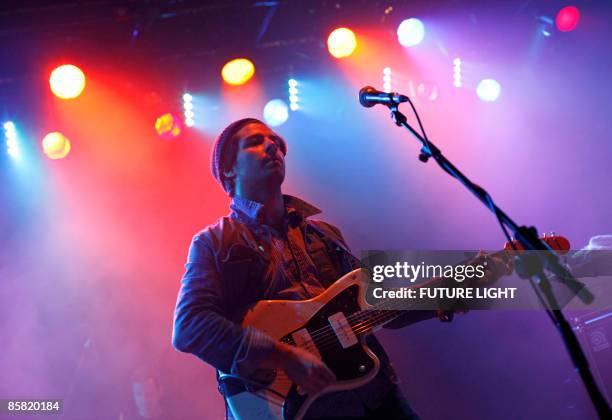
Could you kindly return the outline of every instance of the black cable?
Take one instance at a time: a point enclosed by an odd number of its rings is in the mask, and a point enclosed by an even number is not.
[[[425,139],[426,145],[429,149],[429,141],[417,111],[413,103],[409,97],[407,97],[409,103],[414,113],[420,128],[422,135],[423,138]]]

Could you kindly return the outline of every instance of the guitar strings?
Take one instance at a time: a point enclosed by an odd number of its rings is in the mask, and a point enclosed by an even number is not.
[[[368,331],[380,322],[393,319],[398,316],[396,309],[392,309],[395,302],[390,299],[379,304],[367,309],[357,311],[346,318],[353,333],[359,335]],[[324,351],[332,348],[336,346],[337,340],[336,336],[330,325],[328,325],[312,332],[311,336],[318,350]],[[287,396],[286,394],[281,400],[282,393],[271,387],[264,387],[270,395],[262,395],[258,392],[252,394],[269,402],[270,404],[282,407]],[[276,377],[272,384],[278,387],[289,387],[295,383],[281,368],[276,371]]]
[[[358,311],[346,318],[348,322],[354,321],[360,318],[370,318],[370,325],[375,326],[376,323],[388,321],[385,318],[389,316],[388,314],[372,315],[370,314],[374,311],[397,311],[391,307],[395,301],[390,299],[388,299],[380,304],[374,305],[370,308]],[[327,339],[328,336],[335,340],[335,334],[331,326],[327,325],[326,326],[314,331],[310,334],[314,342],[319,338]],[[432,279],[432,280],[421,284],[413,289],[416,289],[428,286],[441,279]],[[493,257],[501,256],[507,252],[505,250],[492,254]],[[391,314],[393,315],[388,319],[391,320],[401,314]],[[365,332],[368,327],[367,325],[358,332]],[[397,309],[409,310],[403,304],[401,308]]]
[[[371,308],[363,310],[357,311],[353,314],[347,317],[347,321],[356,320],[359,318],[369,317],[372,311],[379,311],[402,310],[400,309],[409,310],[405,306],[406,304],[404,303],[396,309],[393,308],[393,305],[398,303],[392,299],[387,299],[376,305],[372,305]],[[330,333],[335,335],[330,325],[326,325],[326,326],[312,332],[310,336],[314,338],[323,334],[328,334]],[[418,285],[412,289],[417,289],[429,286],[433,283],[440,281],[441,280],[436,278]]]
[[[379,321],[391,320],[399,315],[398,310],[393,308],[394,301],[388,300],[365,310],[358,311],[346,318],[353,332],[359,332],[360,333],[370,326],[374,326],[379,323]],[[324,345],[329,342],[329,338],[333,339],[332,342],[336,340],[336,335],[331,326],[327,325],[312,332],[310,335],[315,343],[318,341],[320,345]],[[355,321],[363,321],[363,328],[355,330]],[[352,321],[354,325],[350,325]]]
[[[400,315],[396,309],[391,309],[394,302],[390,301],[374,306],[378,309],[368,309],[357,312],[346,318],[352,330],[357,336],[370,330],[381,322],[389,321]],[[331,326],[325,326],[313,332],[311,336],[318,350],[323,351],[331,349],[337,345],[338,340]]]
[[[346,319],[354,334],[360,335],[369,331],[379,324],[390,321],[401,315],[400,311],[410,310],[403,305],[401,308],[393,308],[395,301],[388,299],[381,303],[364,310],[357,311],[346,318]],[[310,335],[318,350],[323,351],[337,346],[338,340],[335,333],[330,325],[327,325],[314,331]],[[276,383],[283,385],[294,382],[281,370],[277,374]],[[426,286],[428,284],[421,284],[418,288]]]

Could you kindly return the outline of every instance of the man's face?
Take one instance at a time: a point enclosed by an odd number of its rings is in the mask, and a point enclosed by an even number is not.
[[[235,184],[240,183],[242,187],[255,188],[265,185],[274,186],[283,182],[285,173],[284,155],[281,148],[283,140],[266,125],[259,123],[249,123],[235,134],[238,141],[235,163],[232,169],[226,173],[226,176],[234,176]]]

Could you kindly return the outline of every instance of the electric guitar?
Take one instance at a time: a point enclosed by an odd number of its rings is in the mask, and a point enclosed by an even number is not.
[[[320,358],[334,373],[337,379],[335,383],[315,394],[302,394],[282,369],[266,371],[265,375],[236,393],[226,397],[229,408],[237,419],[300,420],[314,401],[320,396],[329,392],[353,389],[364,385],[376,376],[380,367],[380,360],[365,344],[365,336],[381,328],[386,324],[400,316],[405,311],[391,309],[387,306],[372,306],[366,302],[366,293],[369,281],[369,273],[363,269],[357,269],[343,276],[317,297],[302,301],[274,300],[259,301],[245,316],[242,326],[252,326],[285,343],[303,348]],[[541,238],[552,248],[561,252],[568,251],[570,247],[569,240],[560,236],[549,236]],[[492,256],[507,256],[512,249],[517,249],[506,243],[504,250]],[[234,376],[220,372],[221,382]],[[511,266],[506,274],[513,272]],[[427,284],[432,285],[435,279]]]

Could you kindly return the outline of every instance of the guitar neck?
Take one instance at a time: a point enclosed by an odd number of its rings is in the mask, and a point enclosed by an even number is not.
[[[379,303],[374,307],[360,311],[352,316],[353,320],[351,323],[353,330],[356,334],[363,334],[371,332],[398,318],[411,308],[406,307],[406,302],[398,302],[399,299],[394,299],[388,298],[386,299],[379,299]],[[437,278],[409,287],[411,289],[418,289],[422,287],[434,287],[440,285],[444,279]]]
[[[386,299],[380,299],[376,306],[358,312],[353,315],[353,321],[351,324],[355,333],[360,334],[367,333],[379,328],[401,316],[408,310],[407,303],[400,299],[388,298]],[[422,288],[437,287],[443,284],[444,281],[448,282],[451,279],[436,277],[425,281],[415,285],[409,286],[408,289],[416,290]],[[491,258],[503,258],[508,257],[508,251],[504,250],[490,255]]]

